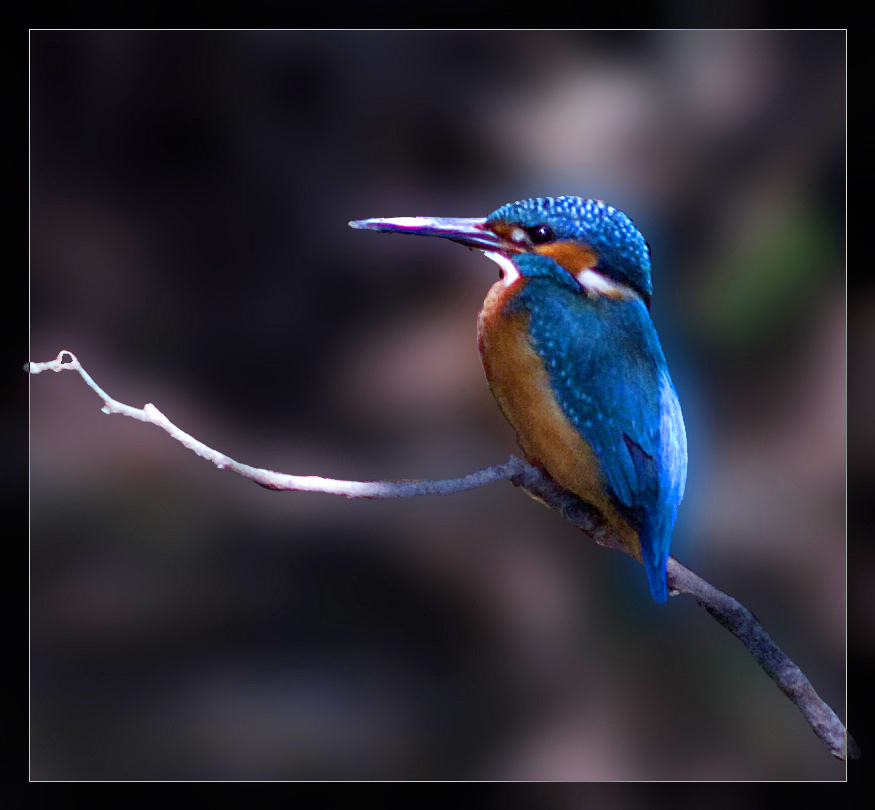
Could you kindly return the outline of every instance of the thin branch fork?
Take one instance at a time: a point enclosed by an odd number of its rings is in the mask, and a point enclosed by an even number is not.
[[[557,512],[601,545],[625,552],[623,546],[608,531],[596,510],[557,484],[541,470],[514,456],[504,463],[495,465],[461,478],[444,480],[380,481],[343,481],[313,476],[297,476],[249,466],[205,445],[173,424],[151,403],[138,410],[109,397],[94,381],[71,352],[63,349],[53,361],[25,364],[25,371],[35,375],[45,371],[76,371],[104,402],[103,413],[119,414],[158,426],[186,447],[217,466],[237,473],[270,490],[322,492],[352,498],[393,498],[420,495],[445,495],[481,487],[505,479]],[[670,556],[667,567],[667,582],[670,595],[690,594],[723,626],[737,637],[778,687],[800,710],[812,729],[832,754],[840,760],[854,760],[860,757],[860,749],[832,709],[821,700],[801,670],[777,645],[750,611],[733,598],[723,593]]]

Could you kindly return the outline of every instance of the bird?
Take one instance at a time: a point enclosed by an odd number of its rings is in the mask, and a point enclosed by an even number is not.
[[[499,278],[488,292],[478,317],[478,346],[489,389],[514,430],[527,461],[597,511],[608,528],[631,556],[643,564],[651,596],[660,605],[667,600],[666,568],[679,505],[683,497],[687,473],[687,442],[682,411],[650,313],[652,290],[651,253],[648,243],[626,214],[600,200],[569,196],[531,198],[504,205],[484,218],[415,217],[373,218],[349,222],[352,228],[444,238],[478,250],[499,265]]]

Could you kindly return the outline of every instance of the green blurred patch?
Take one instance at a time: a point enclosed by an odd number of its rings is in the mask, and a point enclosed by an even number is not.
[[[788,321],[796,318],[823,293],[831,275],[836,276],[836,268],[843,265],[834,233],[822,216],[809,206],[787,209],[772,217],[774,223],[766,228],[760,219],[750,221],[750,226],[736,242],[734,249],[727,251],[727,259],[719,264],[702,289],[697,304],[702,332],[714,341],[733,344],[738,347],[762,341],[788,328]]]

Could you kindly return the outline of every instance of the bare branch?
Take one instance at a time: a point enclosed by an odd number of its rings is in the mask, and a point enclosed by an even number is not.
[[[297,476],[249,466],[207,446],[177,427],[151,403],[139,409],[121,403],[108,396],[94,381],[71,352],[63,349],[55,360],[42,363],[28,363],[24,369],[33,375],[49,370],[57,372],[68,370],[78,372],[86,382],[104,401],[103,413],[120,414],[160,427],[187,448],[222,469],[233,471],[268,489],[279,491],[308,491],[339,495],[352,499],[361,498],[380,499],[429,495],[444,495],[477,488],[502,480],[508,480],[522,472],[529,465],[512,455],[506,463],[492,466],[462,478],[442,480],[365,481],[346,481],[313,476]],[[63,361],[66,354],[70,360]]]
[[[800,710],[812,729],[834,756],[840,759],[857,760],[861,755],[860,748],[831,708],[821,700],[808,680],[796,664],[781,650],[752,613],[734,598],[723,593],[674,559],[669,558],[667,572],[668,586],[673,592],[690,594],[722,625],[739,639],[778,687]]]
[[[462,478],[437,481],[342,481],[314,476],[294,476],[242,464],[198,441],[175,426],[151,403],[139,410],[112,399],[94,381],[71,352],[63,350],[54,361],[25,364],[25,371],[36,374],[46,371],[76,370],[104,402],[103,413],[120,414],[160,427],[189,449],[223,469],[231,470],[269,489],[284,491],[309,491],[340,495],[350,498],[390,498],[453,493],[476,488],[506,479],[558,513],[601,545],[628,553],[627,549],[609,532],[595,509],[558,485],[541,470],[512,455],[506,463],[495,465]],[[722,625],[737,637],[783,693],[798,707],[813,730],[834,756],[842,760],[860,758],[860,749],[831,708],[822,701],[797,665],[784,654],[753,615],[735,599],[724,594],[670,556],[667,568],[667,581],[671,596],[690,594]]]

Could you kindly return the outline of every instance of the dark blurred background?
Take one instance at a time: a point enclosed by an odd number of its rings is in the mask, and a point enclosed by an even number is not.
[[[403,215],[482,216],[510,200],[571,193],[603,199],[630,214],[652,246],[655,294],[652,310],[684,408],[690,447],[689,481],[672,548],[677,558],[749,607],[845,720],[846,596],[845,491],[845,33],[687,32],[652,33],[180,32],[31,33],[31,360],[44,361],[69,348],[110,395],[137,408],[151,401],[182,429],[242,462],[288,472],[357,479],[456,477],[506,459],[516,444],[485,386],[476,347],[476,313],[497,272],[492,262],[450,243],[352,231],[349,219]],[[100,402],[75,374],[39,375],[31,384],[31,777],[37,779],[837,780],[846,773],[738,642],[686,596],[656,606],[637,563],[598,546],[507,483],[450,497],[374,502],[268,491],[204,462],[151,426],[100,413]]]

